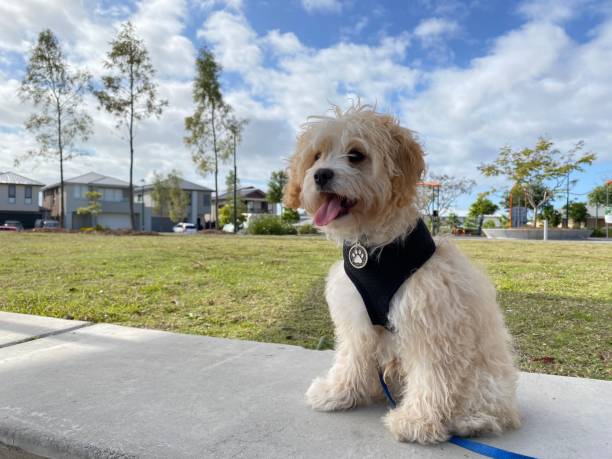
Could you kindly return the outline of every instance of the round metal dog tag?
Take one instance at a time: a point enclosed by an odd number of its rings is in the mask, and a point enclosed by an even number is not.
[[[366,266],[368,259],[368,253],[366,249],[359,243],[355,243],[349,250],[349,261],[352,266],[356,269],[360,269]]]

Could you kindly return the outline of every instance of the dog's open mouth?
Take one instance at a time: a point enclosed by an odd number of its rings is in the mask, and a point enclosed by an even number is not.
[[[355,201],[335,194],[325,194],[324,196],[325,200],[317,210],[314,216],[314,223],[318,226],[324,226],[336,219],[348,214],[350,209],[357,203]]]

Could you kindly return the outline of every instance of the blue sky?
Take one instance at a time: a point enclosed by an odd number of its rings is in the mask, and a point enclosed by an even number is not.
[[[22,126],[31,108],[18,100],[15,93],[23,74],[28,49],[41,29],[49,26],[59,37],[73,66],[85,67],[98,76],[107,45],[122,21],[131,20],[149,48],[162,96],[171,103],[161,118],[147,121],[139,128],[136,151],[136,177],[149,179],[153,171],[166,172],[177,167],[187,179],[212,186],[212,177],[198,177],[182,142],[182,122],[191,109],[190,91],[195,53],[203,44],[211,48],[224,68],[222,78],[225,97],[240,116],[251,119],[239,152],[239,173],[243,183],[265,187],[270,171],[284,167],[300,125],[310,115],[325,114],[331,102],[344,107],[357,97],[399,117],[403,125],[415,130],[426,150],[429,171],[473,178],[479,183],[472,195],[461,198],[455,208],[466,209],[478,191],[504,187],[504,181],[481,178],[475,166],[494,159],[500,147],[507,144],[517,148],[533,145],[540,135],[550,136],[562,150],[583,139],[587,150],[600,154],[596,163],[578,178],[573,198],[578,200],[595,185],[612,176],[612,2],[580,0],[482,1],[429,0],[368,2],[353,0],[158,0],[127,2],[67,0],[52,2],[29,0],[18,2],[0,2],[0,147],[0,169],[12,169],[45,182],[58,181],[57,164],[37,159],[13,168],[13,158],[35,145]],[[126,179],[128,158],[125,140],[113,130],[114,122],[88,97],[86,105],[95,119],[95,133],[87,144],[77,147],[89,153],[67,164],[68,177],[92,170]]]

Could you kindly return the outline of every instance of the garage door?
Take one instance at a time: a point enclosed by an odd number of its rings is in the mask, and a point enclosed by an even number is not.
[[[130,219],[129,214],[122,214],[105,213],[99,214],[96,218],[97,224],[112,229],[117,229],[130,228]]]

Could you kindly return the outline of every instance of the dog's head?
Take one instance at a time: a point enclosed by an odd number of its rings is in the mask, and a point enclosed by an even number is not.
[[[354,240],[364,235],[370,240],[382,240],[380,236],[395,231],[390,229],[402,226],[398,219],[406,219],[407,210],[414,210],[416,198],[416,185],[424,170],[423,152],[410,131],[401,127],[393,116],[375,112],[370,106],[355,106],[344,112],[336,109],[336,117],[313,118],[306,124],[298,139],[295,153],[291,159],[289,170],[289,181],[285,189],[284,198],[285,205],[292,208],[303,207],[314,217],[314,224],[336,239]]]

